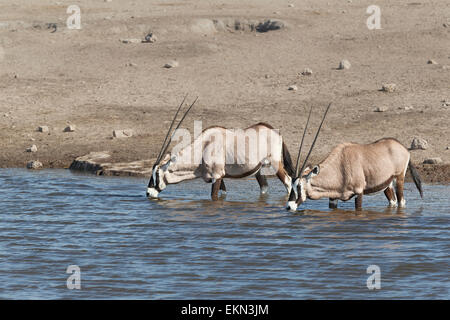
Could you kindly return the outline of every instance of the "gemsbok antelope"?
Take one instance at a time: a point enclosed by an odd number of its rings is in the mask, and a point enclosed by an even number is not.
[[[183,100],[172,122],[152,170],[152,174],[147,189],[147,197],[157,198],[160,192],[165,189],[167,185],[198,178],[202,178],[206,183],[212,183],[211,198],[217,201],[219,190],[226,191],[223,178],[243,178],[248,176],[255,175],[261,189],[261,193],[267,193],[268,185],[265,177],[261,172],[261,168],[273,168],[289,194],[291,186],[291,177],[294,173],[290,154],[280,134],[269,125],[264,123],[259,123],[243,130],[233,130],[218,126],[210,127],[206,129],[188,145],[175,152],[165,154],[176,131],[196,101],[189,107],[173,132],[171,138],[167,141],[174,123],[183,104]],[[198,161],[191,160],[197,156]]]
[[[408,168],[421,197],[423,197],[423,191],[420,176],[410,160],[410,153],[400,142],[393,138],[384,138],[369,144],[344,143],[337,145],[324,160],[312,168],[304,167],[312,150],[326,115],[327,109],[315,137],[313,143],[300,171],[300,177],[296,167],[296,178],[292,179],[293,183],[287,206],[288,210],[296,210],[298,206],[308,199],[316,200],[324,197],[330,199],[330,207],[337,207],[337,200],[347,201],[356,195],[354,207],[358,210],[362,208],[363,195],[383,191],[389,202],[389,206],[397,206],[404,207],[406,202],[403,194],[405,175]],[[394,192],[394,183],[396,188]]]

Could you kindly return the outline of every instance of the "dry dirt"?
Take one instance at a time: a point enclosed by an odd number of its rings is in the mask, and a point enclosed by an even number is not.
[[[334,102],[312,157],[312,162],[320,160],[338,143],[348,141],[367,143],[383,137],[395,137],[408,147],[415,136],[427,139],[429,146],[427,150],[412,151],[412,162],[419,164],[426,158],[440,157],[445,164],[420,166],[427,181],[449,181],[450,145],[450,4],[448,0],[424,1],[375,1],[381,9],[381,30],[369,30],[366,25],[368,7],[373,1],[290,0],[156,1],[143,0],[127,1],[80,0],[76,1],[3,0],[0,5],[0,167],[25,167],[27,161],[39,159],[47,167],[68,167],[74,158],[95,151],[110,150],[115,161],[131,161],[151,158],[155,156],[178,104],[186,93],[201,98],[185,122],[185,127],[192,127],[194,120],[203,120],[203,126],[218,125],[237,128],[264,121],[281,130],[291,154],[295,154],[307,115],[305,109],[314,106],[313,119],[307,143],[311,142],[315,129],[327,104]],[[270,32],[216,30],[211,27],[211,20],[263,21],[270,18],[283,20],[287,28]],[[76,3],[81,9],[81,31],[66,28],[67,7]],[[119,39],[142,38],[150,31],[158,37],[155,43],[121,43]],[[136,133],[130,139],[112,139],[112,130],[130,128]],[[395,83],[397,90],[391,93],[379,91],[384,83]],[[339,61],[350,60],[351,69],[338,71]],[[179,67],[169,69],[162,67],[171,60],[179,61]],[[76,132],[62,132],[69,123],[76,126]],[[50,133],[38,133],[37,126],[49,126]],[[33,143],[39,148],[36,153],[25,152]],[[314,73],[309,76],[300,74],[307,67]],[[377,107],[388,107],[386,112],[373,112]],[[57,30],[46,27],[50,23],[56,23]],[[290,85],[296,85],[299,90],[287,90]],[[438,64],[427,64],[430,59]]]

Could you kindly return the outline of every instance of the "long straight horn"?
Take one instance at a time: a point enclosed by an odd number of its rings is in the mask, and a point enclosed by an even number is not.
[[[171,142],[173,137],[187,115],[198,99],[198,96],[197,96],[193,103],[192,103],[183,116],[179,122],[177,126],[173,132],[163,152],[162,151],[162,155],[166,152]]]
[[[325,112],[322,120],[316,134],[307,156],[304,161],[302,167],[300,171],[300,175],[302,173],[306,164],[313,149],[323,124],[329,109],[332,103],[329,103],[329,104]]]
[[[308,126],[312,111],[312,106],[311,106],[307,121],[302,138],[298,153],[298,155],[295,170],[295,174],[294,178],[297,177],[298,177],[298,173],[299,163],[301,155],[301,152],[305,136]]]
[[[165,149],[165,145],[172,129],[179,112],[181,109],[188,95],[186,94],[183,100],[179,106],[177,111],[172,121],[170,126],[163,143],[157,158],[156,163],[157,164],[160,162],[163,151]]]

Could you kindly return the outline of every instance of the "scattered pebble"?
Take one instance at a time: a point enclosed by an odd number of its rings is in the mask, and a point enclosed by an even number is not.
[[[427,61],[427,64],[437,64],[437,62],[435,60],[431,59]]]
[[[305,68],[303,72],[301,74],[306,76],[307,74],[308,76],[313,74],[313,73],[312,69],[308,68]]]
[[[43,164],[41,162],[34,160],[30,161],[29,161],[26,166],[29,169],[34,169],[34,170],[43,168]]]
[[[174,68],[179,66],[179,63],[177,61],[173,60],[174,61],[171,61],[165,64],[164,67],[165,68]]]
[[[292,7],[290,8],[294,7],[294,4],[288,4],[288,7]]]
[[[292,85],[288,87],[288,90],[295,91],[299,90],[298,89],[296,85]]]
[[[48,126],[39,126],[38,129],[39,132],[45,133],[49,132],[49,130]]]
[[[415,137],[413,140],[412,140],[410,149],[413,150],[426,150],[428,147],[428,142],[424,139]]]
[[[138,65],[134,63],[129,62],[131,63],[127,63],[126,66],[135,67]]]
[[[37,146],[33,144],[33,145],[25,150],[28,152],[37,152]]]
[[[74,132],[76,128],[74,125],[71,125],[67,126],[64,130],[64,132]]]
[[[113,137],[118,138],[125,138],[132,137],[133,135],[133,130],[131,129],[126,129],[122,130],[114,130],[113,133]]]
[[[143,42],[149,43],[153,43],[157,41],[157,38],[153,33],[149,33],[145,36],[145,40]]]
[[[342,60],[339,64],[338,70],[339,68],[339,70],[348,69],[352,66],[351,65],[349,61],[344,59],[345,60]]]
[[[384,84],[383,83],[382,88],[381,90],[385,92],[389,92],[390,93],[395,91],[396,89],[396,84],[392,83],[388,83],[390,84]]]
[[[438,157],[433,158],[425,159],[423,162],[423,164],[438,164],[442,163],[442,159]]]
[[[373,111],[378,112],[384,112],[388,111],[388,107],[386,106],[380,106],[382,107],[378,107]]]
[[[442,107],[449,107],[450,105],[450,100],[447,100],[445,99],[441,101],[442,103]]]

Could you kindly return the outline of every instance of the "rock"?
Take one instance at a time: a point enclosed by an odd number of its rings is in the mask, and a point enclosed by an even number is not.
[[[436,158],[429,158],[424,160],[423,163],[424,164],[438,164],[442,163],[442,159],[438,157],[434,157]]]
[[[395,91],[396,89],[396,84],[392,83],[387,83],[389,84],[383,84],[382,87],[381,91],[388,92],[390,93]]]
[[[164,67],[165,68],[174,68],[179,66],[179,63],[177,61],[173,60],[174,61],[171,61],[165,64]]]
[[[69,169],[90,172],[97,175],[118,176],[144,176],[149,177],[152,173],[152,167],[156,159],[143,160],[125,163],[111,163],[111,154],[107,150],[102,152],[92,152],[84,156],[76,158],[71,164]]]
[[[104,2],[112,2],[112,0],[104,0]]]
[[[270,19],[263,22],[260,22],[256,27],[256,31],[261,32],[265,32],[282,29],[285,28],[286,24],[282,21],[277,19]]]
[[[301,74],[307,76],[312,75],[313,73],[313,71],[309,68],[305,68]]]
[[[120,42],[127,44],[132,43],[140,43],[142,42],[141,39],[138,39],[134,38],[132,39],[120,39]]]
[[[149,43],[153,43],[157,41],[157,37],[152,33],[148,33],[145,37],[145,38],[143,42]]]
[[[446,107],[450,106],[450,100],[447,100],[445,99],[441,101],[442,103],[442,107]]]
[[[35,170],[43,168],[43,164],[41,162],[34,160],[30,161],[29,161],[26,166],[29,169],[33,169]]]
[[[131,63],[127,63],[126,66],[135,67],[138,65],[134,63],[129,62]]]
[[[413,140],[412,140],[410,149],[413,150],[426,150],[428,146],[428,142],[424,139],[415,137]]]
[[[113,137],[118,138],[125,138],[132,137],[133,135],[133,130],[131,129],[126,129],[122,130],[114,130],[113,133]]]
[[[388,107],[386,106],[380,106],[382,107],[378,107],[373,111],[378,112],[384,112],[388,111]]]
[[[74,132],[76,128],[74,125],[71,125],[67,126],[64,130],[64,132]]]
[[[427,61],[427,64],[437,64],[437,62],[435,60],[431,59]]]
[[[37,152],[37,146],[33,144],[33,145],[25,150],[28,152]]]
[[[352,66],[351,65],[349,61],[344,59],[345,60],[342,60],[339,64],[338,70],[339,68],[339,70],[348,69]]]
[[[294,6],[294,4],[288,4],[288,8],[289,7],[293,8]]]
[[[408,106],[403,107],[404,110],[407,111],[415,109],[413,107],[413,106],[410,105]]]
[[[298,89],[296,85],[292,85],[288,87],[288,90],[295,91],[299,90]]]
[[[38,129],[39,132],[45,133],[49,132],[49,130],[48,126],[39,126]]]

